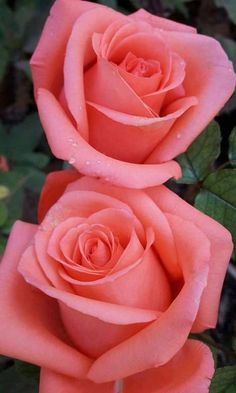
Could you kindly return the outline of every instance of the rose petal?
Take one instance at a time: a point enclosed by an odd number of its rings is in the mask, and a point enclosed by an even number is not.
[[[52,205],[54,205],[63,193],[68,183],[72,182],[78,179],[79,175],[77,171],[71,170],[63,170],[65,171],[50,172],[47,176],[42,190],[40,196],[38,211],[38,218],[40,223],[45,215]]]
[[[118,66],[102,58],[99,58],[94,66],[91,67],[84,75],[85,97],[86,101],[91,101],[101,105],[106,106],[117,111],[139,116],[153,117],[152,111],[145,104],[135,92],[134,92],[120,75],[120,71]]]
[[[84,87],[84,69],[85,65],[91,63],[96,57],[92,47],[92,36],[94,32],[100,33],[104,31],[108,25],[120,15],[109,8],[100,6],[86,13],[82,14],[80,18],[71,26],[73,26],[71,34],[67,44],[66,55],[64,61],[64,83],[65,95],[69,109],[75,120],[80,130],[81,135],[88,139],[88,129],[83,85]]]
[[[151,14],[145,10],[141,9],[136,12],[130,15],[129,18],[131,18],[135,20],[138,20],[145,21],[153,26],[162,30],[163,29],[169,31],[177,31],[191,33],[196,33],[196,29],[194,27],[185,25],[186,24],[179,23],[172,20],[156,16],[156,15]]]
[[[82,190],[90,190],[109,195],[128,204],[140,222],[142,222],[143,226],[147,228],[149,227],[153,229],[155,233],[155,241],[154,245],[160,256],[165,268],[173,279],[177,279],[181,277],[181,271],[178,264],[176,256],[176,249],[172,231],[168,221],[164,214],[148,195],[143,190],[125,189],[105,184],[101,181],[88,177],[84,177],[77,181],[68,185],[67,191]]]
[[[28,247],[28,248],[21,258],[18,268],[20,272],[31,285],[39,289],[50,297],[55,298],[74,310],[93,316],[107,322],[115,324],[121,324],[142,323],[151,321],[156,319],[159,314],[158,311],[137,309],[135,308],[112,304],[102,302],[91,299],[87,299],[69,292],[68,290],[64,291],[57,288],[52,287],[50,282],[46,278],[41,269],[34,252],[33,247]]]
[[[74,378],[70,378],[62,374],[58,374],[49,369],[43,368],[40,375],[40,388],[39,393],[54,393],[52,392],[59,393],[114,393],[113,387],[115,383],[101,384],[96,384],[92,382],[85,380],[79,380]]]
[[[181,171],[179,166],[176,162],[170,161],[166,163],[157,165],[138,165],[127,163],[110,158],[92,148],[89,144],[87,144],[70,122],[56,99],[49,91],[40,88],[37,101],[39,108],[40,116],[44,127],[47,131],[47,137],[53,152],[57,157],[67,160],[78,169],[82,173],[92,176],[99,176],[115,184],[127,187],[141,188],[163,183],[171,177],[180,177]]]
[[[165,187],[161,186],[152,188],[146,191],[163,212],[166,212],[177,215],[187,220],[191,220],[207,237],[210,241],[211,245],[211,255],[209,263],[209,272],[207,285],[202,296],[199,310],[194,327],[195,331],[201,331],[210,328],[214,328],[217,320],[220,295],[227,267],[233,248],[231,236],[229,232],[221,225],[187,203]]]
[[[67,339],[64,335],[56,303],[41,293],[32,289],[32,287],[25,282],[17,271],[17,265],[22,254],[29,243],[31,243],[37,227],[33,225],[21,222],[17,222],[14,226],[9,239],[7,248],[0,267],[1,272],[0,277],[1,284],[0,299],[1,308],[0,321],[0,352],[8,356],[21,359],[25,361],[49,368],[57,372],[66,374],[70,376],[83,378],[91,364],[91,360],[77,351],[67,343]]]
[[[124,380],[124,384],[123,393],[135,393],[139,392],[158,393],[182,393],[186,392],[191,393],[208,393],[210,382],[214,372],[214,363],[212,355],[208,347],[199,341],[188,340],[180,351],[166,364],[162,366],[130,377]]]
[[[162,142],[160,142],[147,161],[147,163],[162,162],[171,159],[186,150],[191,143],[202,131],[213,118],[233,93],[236,79],[233,70],[232,64],[228,59],[225,53],[218,42],[214,39],[209,37],[184,33],[173,32],[163,33],[167,43],[171,46],[172,50],[178,53],[186,63],[186,76],[183,85],[187,95],[193,95],[198,99],[198,104],[182,115],[176,122],[169,133]]]
[[[50,89],[54,92],[58,93],[63,79],[63,67],[65,51],[68,39],[70,35],[73,24],[80,15],[94,8],[101,7],[93,3],[70,0],[56,0],[50,12],[50,14],[44,27],[40,40],[34,53],[31,59],[31,64],[34,82],[35,93],[39,87],[42,87]]]

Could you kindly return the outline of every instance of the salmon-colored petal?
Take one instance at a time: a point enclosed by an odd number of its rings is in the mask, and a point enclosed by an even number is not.
[[[56,372],[63,373],[73,377],[84,377],[91,363],[90,359],[81,354],[67,343],[67,339],[63,332],[62,323],[59,316],[57,303],[40,292],[33,290],[31,286],[25,282],[17,270],[17,266],[21,256],[28,244],[31,243],[37,227],[33,225],[21,222],[17,222],[14,226],[9,239],[7,248],[0,267],[0,284],[1,288],[0,297],[1,310],[0,319],[0,352],[8,356],[18,358],[28,362],[52,369]]]
[[[63,81],[63,66],[66,46],[74,23],[79,16],[92,9],[98,7],[96,4],[84,1],[64,0],[56,0],[50,12],[50,14],[44,27],[40,40],[34,53],[31,59],[31,66],[33,74],[35,93],[39,87],[47,88],[58,94]]]
[[[179,350],[184,344],[190,331],[198,310],[199,302],[205,283],[199,283],[199,279],[196,277],[186,283],[177,297],[172,303],[170,307],[160,316],[157,321],[153,322],[139,332],[120,344],[106,352],[95,361],[88,374],[88,378],[99,383],[123,378],[150,368],[161,366],[170,360]],[[113,365],[111,370],[110,364]]]
[[[233,93],[236,80],[232,65],[218,42],[214,39],[206,36],[175,32],[163,33],[167,42],[173,50],[179,54],[186,63],[186,76],[183,84],[186,94],[195,96],[198,100],[198,104],[187,111],[178,119],[164,140],[160,142],[147,161],[148,163],[161,162],[171,159],[186,150],[191,143],[202,131],[213,118]],[[199,57],[199,50],[201,54]]]
[[[96,384],[92,382],[85,380],[81,380],[73,378],[69,378],[69,377],[62,374],[56,373],[49,369],[43,368],[40,375],[40,384],[39,393],[114,393],[114,384],[113,382],[105,384]]]
[[[109,108],[122,112],[137,116],[154,117],[151,111],[134,91],[134,90],[130,88],[126,81],[121,77],[119,67],[115,64],[107,61],[106,59],[98,58],[96,64],[87,71],[84,75],[85,99]]]
[[[216,321],[217,321],[219,301],[224,278],[227,267],[233,248],[231,236],[229,232],[221,225],[187,203],[165,187],[161,186],[147,190],[147,192],[162,211],[177,215],[187,220],[191,220],[208,238],[211,244],[211,254],[209,264],[209,272],[207,286],[204,291],[201,301],[196,321],[194,327],[195,331],[202,331],[202,330],[215,327]]]
[[[116,159],[136,163],[140,163],[144,162],[150,153],[156,146],[166,135],[170,130],[176,120],[191,107],[197,104],[197,99],[194,97],[186,97],[178,99],[168,107],[163,110],[162,117],[148,117],[136,116],[114,110],[92,102],[87,102],[88,106],[88,111],[90,122],[90,142],[92,146],[103,153]]]
[[[105,184],[100,180],[95,179],[88,177],[82,177],[81,179],[70,184],[67,189],[67,192],[78,190],[96,191],[105,195],[109,195],[123,202],[127,203],[133,211],[135,215],[145,228],[151,227],[155,233],[155,240],[154,245],[160,256],[163,264],[168,273],[175,279],[181,278],[181,271],[177,261],[175,244],[172,231],[166,217],[163,213],[147,194],[143,190],[125,189]]]
[[[168,216],[173,232],[175,238],[179,263],[183,270],[184,278],[184,284],[181,290],[169,307],[158,319],[142,330],[135,335],[108,351],[95,361],[90,370],[87,376],[92,380],[98,382],[105,382],[115,379],[119,379],[150,368],[164,365],[167,362],[178,352],[185,342],[195,320],[199,307],[200,301],[203,291],[207,284],[208,266],[210,250],[206,236],[196,227],[190,222],[183,222],[180,218]],[[111,361],[114,367],[108,371],[109,365]],[[178,229],[178,225],[185,229],[185,231]]]
[[[48,174],[42,190],[40,196],[38,211],[38,217],[40,223],[45,215],[52,205],[54,205],[63,193],[68,184],[78,179],[79,175],[77,171],[71,170],[60,171],[52,172]]]
[[[173,31],[177,31],[191,33],[196,33],[196,29],[193,27],[182,24],[169,19],[164,18],[151,14],[145,10],[141,9],[136,12],[130,15],[129,18],[136,20],[146,21],[146,22],[151,24],[154,27],[158,28],[162,30]]]
[[[124,380],[123,385],[123,393],[135,393],[139,392],[158,393],[208,393],[209,389],[210,381],[214,373],[214,361],[210,349],[204,344],[198,341],[188,340],[183,347],[169,362],[162,366],[130,377]]]
[[[109,8],[100,6],[84,14],[74,23],[72,32],[68,41],[64,63],[64,83],[65,95],[68,107],[76,122],[82,135],[88,140],[88,130],[84,92],[84,67],[96,59],[96,55],[92,47],[92,36],[94,32],[98,33],[103,32],[110,23],[118,18],[119,14]]]
[[[149,310],[144,310],[126,306],[106,303],[99,301],[82,297],[70,292],[67,288],[65,292],[63,289],[54,288],[44,274],[35,256],[33,247],[31,245],[26,251],[21,258],[18,269],[28,283],[37,288],[49,296],[60,301],[73,310],[93,316],[107,322],[115,324],[125,325],[127,324],[148,322],[156,319],[159,314],[157,311]]]
[[[54,154],[59,158],[67,160],[72,164],[82,173],[91,176],[98,176],[105,179],[108,182],[126,187],[141,188],[163,183],[173,176],[179,178],[181,174],[180,166],[173,160],[163,164],[155,165],[137,165],[124,162],[113,159],[97,151],[84,140],[70,122],[55,97],[48,90],[40,89],[37,100],[40,115],[43,125],[46,130],[48,140]]]

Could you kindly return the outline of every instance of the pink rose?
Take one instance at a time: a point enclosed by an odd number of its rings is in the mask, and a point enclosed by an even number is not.
[[[123,383],[123,393],[152,392],[171,392],[206,393],[214,370],[212,357],[209,349],[202,343],[188,339],[189,332],[199,332],[215,326],[221,289],[228,261],[232,251],[232,244],[229,232],[219,224],[186,203],[164,186],[159,186],[143,190],[125,189],[112,186],[93,178],[86,177],[78,178],[77,172],[66,171],[49,174],[42,194],[39,211],[40,225],[28,224],[18,221],[13,228],[0,270],[0,308],[0,352],[42,366],[40,393],[61,392],[114,393],[114,384]]]
[[[197,34],[194,28],[152,15],[142,9],[128,17],[106,7],[85,1],[73,0],[57,0],[52,9],[31,62],[37,103],[41,120],[54,155],[69,162],[83,174],[103,178],[116,185],[135,188],[143,188],[163,183],[171,177],[179,178],[181,174],[178,164],[171,160],[184,151],[218,112],[233,92],[235,85],[235,76],[231,63],[217,41],[212,38]]]

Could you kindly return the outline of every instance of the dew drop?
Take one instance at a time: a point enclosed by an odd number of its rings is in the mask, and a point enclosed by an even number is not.
[[[69,159],[69,164],[74,164],[76,160],[74,159],[76,158],[72,157]]]
[[[90,161],[86,161],[85,163],[86,165],[90,165]]]
[[[179,132],[177,135],[177,139],[180,139],[181,138],[181,134]]]
[[[68,142],[71,143],[75,142],[74,141],[72,138],[68,138]]]

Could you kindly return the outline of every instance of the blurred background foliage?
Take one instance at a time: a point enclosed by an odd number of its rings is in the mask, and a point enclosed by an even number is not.
[[[28,62],[33,52],[50,8],[53,4],[53,0],[0,0],[0,179],[0,255],[2,254],[13,222],[19,218],[31,222],[37,222],[37,205],[40,191],[47,173],[53,170],[61,169],[67,165],[52,156],[38,118],[37,111],[34,101],[31,74]],[[236,245],[236,92],[215,119],[185,153],[177,158],[183,170],[183,178],[177,182],[169,181],[168,186],[186,200],[227,227],[231,232]],[[103,4],[125,13],[133,12],[141,7],[155,14],[197,27],[198,32],[212,36],[219,41],[236,67],[236,0],[103,0],[94,2]],[[216,362],[217,370],[210,389],[210,393],[236,393],[236,274],[235,259],[233,255],[227,274],[223,291],[217,328],[194,337],[207,343],[211,348]],[[38,389],[38,368],[18,361],[1,356],[0,361],[0,393],[36,393]]]

